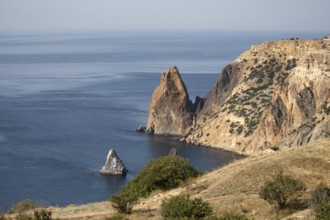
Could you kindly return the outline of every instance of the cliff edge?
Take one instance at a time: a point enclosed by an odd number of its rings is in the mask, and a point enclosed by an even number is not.
[[[223,148],[241,153],[251,154],[263,151],[269,148],[300,145],[316,140],[330,137],[330,50],[330,40],[283,40],[268,42],[254,46],[249,50],[240,55],[236,60],[224,68],[217,82],[212,90],[204,99],[204,108],[197,114],[197,122],[185,137],[186,142],[205,145]]]
[[[252,154],[264,151],[270,148],[277,148],[301,145],[313,141],[330,137],[330,40],[282,40],[267,42],[260,45],[255,45],[249,50],[243,53],[234,61],[223,69],[215,85],[208,95],[203,98],[196,98],[196,103],[192,105],[189,96],[176,67],[170,68],[167,72],[163,73],[160,84],[154,92],[149,110],[148,130],[158,134],[175,134],[182,135],[184,141],[195,144],[221,148],[241,153]]]

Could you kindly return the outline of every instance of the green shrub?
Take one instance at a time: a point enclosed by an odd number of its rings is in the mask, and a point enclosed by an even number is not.
[[[330,202],[330,188],[323,185],[318,185],[312,193],[311,192],[310,205],[313,209],[314,208],[319,204],[325,202]]]
[[[205,202],[201,199],[200,198],[190,199],[189,196],[185,195],[178,195],[180,196],[175,196],[167,200],[163,201],[162,205],[161,206],[161,214],[164,218],[168,219],[168,218],[172,219],[183,218],[194,219],[198,219],[203,218],[212,214],[212,209],[209,205],[209,203]]]
[[[288,175],[285,175],[281,172],[276,175],[275,175],[271,181],[267,181],[263,187],[261,189],[259,193],[260,197],[267,201],[271,203],[275,202],[278,206],[281,209],[286,208],[287,202],[287,201],[295,195],[299,193],[304,191],[306,189],[305,185],[302,181],[294,179],[294,178]]]
[[[282,66],[280,64],[275,67],[275,72],[279,72],[282,68]]]
[[[288,40],[299,40],[299,38],[297,37],[293,38],[295,37],[292,37]]]
[[[237,129],[237,134],[240,135],[242,133],[243,129],[243,125],[240,125]]]
[[[236,131],[232,128],[229,130],[230,134],[234,134],[235,132]]]
[[[23,213],[19,213],[15,218],[15,220],[52,220],[51,214],[52,215],[51,211],[47,211],[47,210],[42,209],[40,210],[35,210],[33,216],[29,214]]]
[[[322,203],[317,206],[314,211],[315,213],[315,219],[318,220],[330,220],[330,202],[324,202],[326,203]]]
[[[39,210],[35,210],[34,213],[34,220],[50,220],[52,219],[51,215],[52,215],[51,211],[46,211],[48,210],[40,209],[42,210],[37,211]]]
[[[260,84],[261,83],[263,82],[263,79],[261,78],[257,78],[256,83]]]
[[[323,106],[323,110],[325,114],[329,115],[330,113],[330,104],[329,107],[327,102],[325,102]]]
[[[273,79],[275,75],[275,72],[273,71],[268,71],[267,74],[268,78]]]
[[[219,216],[213,216],[205,218],[205,220],[248,220],[245,216],[239,213],[235,213],[227,212]]]
[[[29,215],[22,213],[18,214],[15,218],[15,220],[33,220],[33,218]]]
[[[116,216],[106,217],[105,220],[124,220],[127,218],[123,218],[125,217],[120,215],[114,215]]]
[[[110,199],[113,203],[113,207],[118,211],[122,213],[130,213],[135,202],[141,197],[147,197],[153,191],[158,189],[162,190],[166,190],[171,189],[177,187],[182,183],[188,179],[196,177],[202,173],[195,169],[190,165],[189,161],[181,157],[173,156],[167,156],[149,161],[137,176],[123,187],[118,194],[110,197]]]
[[[27,199],[25,200],[20,201],[12,206],[9,211],[10,214],[17,214],[22,213],[27,211],[32,210],[36,208],[36,206],[32,200]]]
[[[146,164],[146,165],[139,174],[138,174],[133,182],[139,184],[141,188],[140,195],[138,196],[148,196],[152,191],[157,189],[166,190],[174,188],[179,186],[183,182],[191,178],[196,177],[202,173],[192,167],[188,160],[181,157],[166,156],[158,159],[153,160]]]
[[[110,197],[110,200],[112,203],[113,208],[119,212],[120,213],[130,214],[132,211],[133,206],[136,202],[138,198],[133,196],[131,196],[128,194],[127,194],[122,193],[118,195],[114,195]]]
[[[277,146],[272,146],[274,147],[269,148],[274,151],[278,151],[279,149],[279,147]]]

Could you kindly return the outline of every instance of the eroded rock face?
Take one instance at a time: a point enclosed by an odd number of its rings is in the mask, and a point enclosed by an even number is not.
[[[274,146],[281,147],[287,147],[300,145],[313,141],[330,137],[330,40],[283,40],[267,42],[253,47],[239,56],[235,61],[225,67],[222,71],[219,78],[208,95],[202,98],[196,96],[196,102],[192,104],[184,84],[176,67],[172,67],[162,75],[160,84],[153,93],[149,109],[149,116],[147,128],[147,132],[158,134],[174,134],[183,136],[180,140],[195,144],[223,148],[241,153],[250,154],[262,152]]]
[[[190,143],[223,148],[241,153],[252,154],[264,151],[274,146],[287,147],[301,145],[313,141],[330,137],[330,40],[301,40],[293,41],[284,40],[280,41],[273,41],[254,46],[249,50],[240,55],[235,61],[225,67],[215,85],[208,95],[199,101],[202,105],[196,107],[196,121],[191,127],[189,133],[185,135],[183,139]]]
[[[124,164],[118,156],[115,150],[111,149],[108,154],[107,157],[105,165],[102,168],[99,173],[101,174],[108,175],[125,175],[128,171],[125,166]]]
[[[183,135],[186,133],[188,128],[192,125],[194,112],[193,111],[193,106],[191,102],[185,85],[182,80],[178,70],[176,66],[169,68],[166,72],[162,74],[159,85],[152,94],[152,98],[149,107],[149,114],[147,128],[147,133],[160,134]]]

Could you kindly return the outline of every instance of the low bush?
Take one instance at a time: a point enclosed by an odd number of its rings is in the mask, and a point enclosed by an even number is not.
[[[161,215],[166,219],[176,219],[180,218],[195,219],[199,219],[203,218],[212,214],[212,209],[208,203],[199,198],[191,199],[186,195],[178,195],[180,196],[175,196],[167,200],[163,201],[162,205],[161,206]]]
[[[278,146],[274,146],[270,148],[271,150],[275,151],[279,151],[279,147]]]
[[[213,216],[205,218],[205,220],[248,220],[248,218],[247,218],[243,215],[239,213],[227,212],[221,215],[217,216]]]
[[[237,134],[240,135],[242,133],[243,129],[243,125],[240,125],[237,129]]]
[[[47,210],[42,209],[40,210],[35,210],[33,214],[34,215],[23,213],[19,213],[15,218],[15,220],[52,220],[51,214],[52,215],[51,211],[47,211]],[[12,219],[7,219],[10,220]]]
[[[130,213],[135,202],[141,197],[147,197],[153,191],[158,189],[162,190],[166,190],[171,189],[177,187],[182,183],[188,179],[196,177],[202,173],[195,169],[190,165],[189,161],[183,158],[175,156],[166,156],[158,159],[152,160],[145,165],[145,166],[137,176],[123,187],[118,194],[110,197],[110,199],[113,203],[114,208],[121,213]]]
[[[127,218],[123,218],[125,217],[121,215],[114,215],[116,216],[106,217],[105,220],[124,220]]]
[[[121,213],[130,214],[132,211],[133,206],[136,202],[138,198],[134,196],[132,196],[128,194],[120,193],[121,194],[111,196],[110,199],[110,200],[112,203],[113,208],[118,212]]]
[[[15,220],[33,220],[32,216],[22,213],[21,213],[17,215],[16,214]]]
[[[34,213],[34,219],[32,220],[50,220],[52,219],[51,215],[52,215],[51,211],[48,211],[44,209],[40,209],[42,210],[37,211],[39,210],[35,210]]]
[[[286,208],[288,200],[293,198],[296,195],[306,190],[305,184],[302,181],[294,179],[294,178],[288,175],[285,175],[281,172],[274,176],[272,180],[266,182],[264,186],[261,189],[259,193],[260,197],[269,202],[270,203],[277,203],[278,207],[281,209]]]
[[[36,207],[35,203],[31,200],[27,199],[16,203],[10,208],[9,213],[12,214],[16,214],[23,213],[27,211],[35,209]]]
[[[315,208],[318,204],[326,202],[330,202],[330,188],[323,185],[320,185],[315,188],[315,189],[311,194],[310,202],[310,206],[313,208]]]
[[[330,220],[330,202],[324,202],[326,203],[322,203],[317,206],[316,207],[314,211],[315,215],[315,219],[318,220]]]

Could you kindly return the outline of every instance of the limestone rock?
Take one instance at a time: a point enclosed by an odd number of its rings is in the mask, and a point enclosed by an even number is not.
[[[189,131],[183,138],[186,142],[195,144],[228,149],[228,150],[248,154],[253,154],[265,151],[273,146],[284,147],[295,146],[322,139],[330,138],[330,44],[330,40],[282,40],[267,42],[253,47],[239,56],[236,60],[223,69],[216,84],[207,96],[198,99],[198,105],[194,104],[196,110],[194,123],[190,126]]]
[[[171,148],[170,152],[169,152],[168,156],[177,156],[177,152],[176,148]]]
[[[99,173],[102,174],[106,175],[110,174],[115,175],[125,175],[128,171],[125,166],[124,164],[118,156],[114,149],[110,149],[108,154],[107,157],[105,165],[102,168]]]
[[[146,126],[144,125],[139,125],[135,130],[135,131],[140,132],[146,132]]]
[[[178,70],[175,66],[168,69],[161,77],[159,86],[153,92],[151,101],[149,107],[149,114],[147,126],[147,133],[160,134],[183,135],[185,134],[188,128],[192,125],[193,119],[193,106],[191,102],[185,85],[182,80]]]
[[[282,40],[268,42],[254,46],[249,50],[241,54],[238,58],[223,69],[215,85],[208,95],[202,98],[198,97],[193,105],[190,100],[185,86],[176,67],[172,67],[161,76],[160,84],[153,93],[149,108],[149,116],[146,130],[151,133],[160,134],[169,134],[182,135],[181,141],[194,144],[221,148],[246,154],[253,154],[263,152],[275,146],[280,148],[301,145],[313,141],[330,138],[330,40]]]

